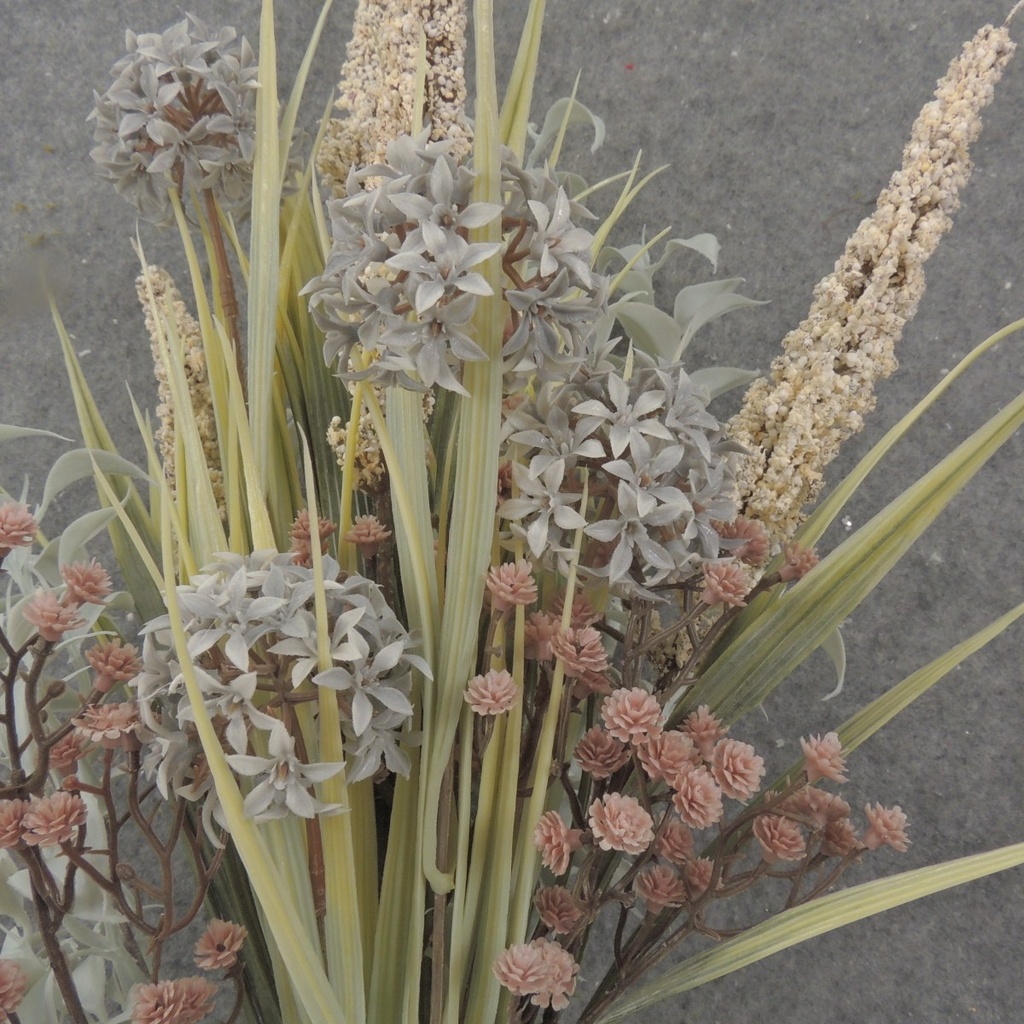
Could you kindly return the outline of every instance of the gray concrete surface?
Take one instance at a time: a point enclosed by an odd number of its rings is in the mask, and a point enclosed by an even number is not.
[[[620,240],[671,223],[679,235],[712,230],[723,243],[718,275],[746,277],[746,292],[772,304],[732,315],[701,334],[691,359],[766,368],[781,337],[806,313],[813,284],[826,273],[896,165],[913,118],[964,41],[987,21],[1002,22],[1010,0],[851,0],[843,5],[819,0],[633,0],[551,0],[537,108],[566,93],[581,70],[579,97],[608,121],[608,143],[589,166],[607,172],[625,167],[642,147],[645,167],[671,164],[633,210]],[[64,281],[61,309],[116,435],[138,454],[125,382],[144,405],[154,400],[144,330],[133,300],[132,211],[92,174],[87,116],[93,87],[104,88],[126,28],[160,29],[183,10],[163,0],[0,0],[0,36],[8,42],[0,70],[4,143],[0,150],[0,263],[8,290],[0,327],[0,419],[75,434],[75,418],[52,326],[45,315],[22,309],[19,269],[39,257]],[[898,1022],[1013,1024],[1020,1021],[1023,872],[1016,870],[884,915],[791,950],[641,1015],[652,1023],[782,1021],[798,1024],[890,1024]],[[767,705],[767,721],[751,721],[749,733],[779,744],[776,766],[789,761],[801,733],[826,731],[888,686],[1021,600],[1021,436],[1011,440],[844,628],[849,664],[846,691],[828,704],[818,699],[831,688],[831,670],[823,655]],[[851,882],[1023,840],[1020,738],[1024,700],[1019,626],[974,658],[857,753],[845,795],[853,804],[899,802],[911,818],[913,846],[906,856],[881,855],[850,874]],[[881,390],[878,411],[833,469],[835,479],[972,345],[1023,313],[1024,56],[1018,56],[1004,79],[975,153],[976,170],[955,228],[927,267],[929,290],[900,347],[903,367]],[[1011,340],[970,375],[886,462],[847,509],[850,522],[858,526],[1024,386],[1018,341]],[[353,0],[339,0],[332,14],[311,89],[311,117],[329,96],[347,35]],[[37,498],[54,446],[36,440],[0,451],[0,479],[11,489],[29,472]],[[280,45],[286,81],[317,13],[309,0],[279,5]],[[257,35],[257,0],[206,0],[195,13]],[[507,70],[525,1],[497,0],[502,64]],[[665,295],[706,272],[696,259],[672,264]],[[173,252],[150,228],[141,235],[151,255]]]

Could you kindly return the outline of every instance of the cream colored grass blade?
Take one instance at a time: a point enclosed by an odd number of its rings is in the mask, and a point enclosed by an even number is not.
[[[372,953],[372,930],[364,936],[361,931],[367,924],[361,913],[363,909],[357,877],[359,872],[371,875],[370,889],[375,901],[376,865],[357,864],[354,851],[350,794],[343,770],[319,784],[319,796],[324,802],[338,804],[344,809],[341,813],[319,816],[324,866],[326,912],[323,924],[329,977],[335,993],[353,1024],[364,1024],[366,1018],[364,956],[364,938],[367,944],[366,957]],[[324,671],[332,667],[322,556],[317,538],[318,510],[315,499],[315,477],[308,444],[303,436],[303,459],[312,542],[310,546],[315,587],[314,599],[317,628],[318,671]],[[329,687],[318,687],[318,760],[329,763],[345,763],[337,693]]]
[[[269,494],[276,478],[274,431],[275,427],[274,382],[277,301],[279,278],[279,238],[281,174],[278,116],[278,98],[273,0],[264,0],[261,13],[259,55],[259,83],[256,110],[256,148],[254,165],[248,301],[247,354],[248,403],[258,478],[262,493]]]
[[[270,855],[258,826],[244,814],[242,796],[206,708],[187,646],[187,640],[177,596],[173,551],[174,541],[169,510],[170,495],[164,490],[161,536],[166,603],[174,645],[194,715],[195,724],[232,839],[243,863],[253,891],[266,917],[269,935],[279,951],[297,996],[312,1024],[346,1024],[347,1019],[333,992],[322,968],[316,940],[301,929],[285,895],[289,888],[280,874],[280,869],[288,870],[289,865],[276,865]],[[305,871],[305,863],[290,866]]]
[[[139,614],[145,621],[163,613],[163,605],[159,591],[140,552],[145,551],[151,561],[159,547],[156,528],[131,478],[116,475],[102,478],[110,486],[98,489],[99,501],[119,510],[117,521],[112,521],[108,529],[114,553],[128,592],[132,594]],[[60,342],[85,447],[119,454],[92,395],[72,344],[52,297],[50,301],[51,313]]]
[[[697,685],[690,688],[669,711],[674,720],[701,704],[708,704],[729,723],[756,707],[818,646],[829,632],[851,613],[987,460],[1024,421],[1024,395],[1020,395],[822,561],[815,570],[770,605],[769,609],[728,643]]]
[[[442,785],[461,711],[463,691],[475,662],[485,574],[490,560],[491,544],[495,528],[494,499],[498,468],[498,446],[502,393],[501,350],[505,311],[501,300],[502,280],[500,254],[496,253],[479,266],[493,294],[479,299],[472,321],[472,336],[488,359],[465,364],[462,381],[469,395],[461,397],[456,470],[440,645],[434,683],[438,704],[433,721],[424,721],[423,767],[425,783],[421,793],[420,813],[425,825],[423,840],[423,869],[436,893],[450,891],[454,882],[450,874],[438,871],[436,815],[441,800]],[[501,187],[492,0],[476,0],[474,7],[477,100],[474,147],[475,166],[474,201],[501,202]],[[500,223],[496,220],[470,232],[471,242],[500,242]]]
[[[743,933],[666,971],[654,981],[629,994],[598,1019],[598,1024],[613,1024],[627,1019],[659,1001],[685,992],[733,972],[799,943],[881,912],[994,873],[1024,864],[1024,842],[1004,848],[902,873],[893,877],[871,881],[783,912]]]
[[[630,204],[648,183],[669,165],[663,165],[650,172],[634,185],[634,181],[639,169],[642,152],[638,152],[616,204],[595,232],[591,248],[591,264],[604,247],[613,228]]]
[[[969,368],[983,355],[989,352],[1003,340],[1024,328],[1024,319],[1019,319],[996,332],[979,344],[966,356],[919,402],[886,433],[857,465],[818,506],[799,531],[797,538],[805,546],[813,546],[822,535],[869,473],[918,420],[952,385]]]
[[[178,336],[174,319],[168,310],[160,308],[147,278],[147,300],[155,330],[160,359],[171,389],[174,406],[175,435],[181,456],[175,463],[176,503],[188,525],[188,540],[198,564],[205,565],[215,554],[226,551],[228,547],[210,477],[210,470],[199,434],[181,352],[182,341]]]
[[[521,36],[513,69],[501,108],[499,129],[501,142],[511,148],[521,161],[524,155],[525,144],[538,61],[545,9],[545,0],[531,0]]]
[[[280,137],[281,142],[280,171],[282,179],[286,168],[293,135],[303,94],[308,76],[333,0],[325,0],[311,35],[298,70],[295,75],[291,92],[281,118]]]

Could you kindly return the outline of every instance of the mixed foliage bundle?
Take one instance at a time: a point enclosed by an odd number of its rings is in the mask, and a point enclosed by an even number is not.
[[[779,765],[743,739],[744,718],[822,646],[842,665],[838,626],[1024,419],[1019,397],[825,557],[814,547],[866,474],[969,364],[1024,322],[987,339],[898,424],[815,510],[825,466],[872,408],[874,383],[895,370],[894,346],[923,293],[923,265],[952,221],[984,109],[1014,49],[1005,24],[970,39],[915,124],[903,161],[766,378],[687,362],[687,345],[703,324],[750,303],[731,280],[689,285],[660,310],[654,276],[675,250],[691,250],[715,265],[719,244],[710,234],[611,244],[619,219],[649,179],[638,167],[592,185],[559,167],[570,125],[605,126],[572,95],[530,121],[544,3],[531,3],[506,96],[499,106],[489,0],[475,0],[475,117],[465,116],[465,4],[360,2],[334,118],[307,135],[297,129],[300,99],[326,7],[288,100],[278,101],[272,2],[265,0],[258,51],[231,28],[210,29],[191,15],[162,33],[132,33],[93,114],[96,165],[147,222],[179,232],[190,295],[143,254],[137,286],[158,380],[157,427],[136,409],[148,463],[138,468],[119,455],[55,305],[53,309],[84,442],[54,465],[36,506],[23,494],[0,503],[0,741],[1,1019],[141,1024],[554,1021],[564,1009],[585,1024],[615,1021],[825,930],[1024,860],[1024,844],[832,892],[846,869],[911,842],[901,806],[845,799],[850,754],[916,697],[1024,613],[1023,603],[825,733],[800,738],[801,757]],[[95,479],[98,506],[51,539],[41,529],[53,498],[81,477]],[[609,952],[586,996],[576,990],[589,938],[603,932]],[[711,410],[714,397],[750,383],[740,413],[725,423]],[[108,530],[117,565],[101,566],[87,545]],[[775,911],[749,921],[755,887]],[[186,942],[199,974],[181,969]],[[3,426],[3,441],[34,432]]]

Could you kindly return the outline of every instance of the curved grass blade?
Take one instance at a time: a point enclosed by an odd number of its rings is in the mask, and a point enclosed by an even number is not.
[[[688,959],[615,1004],[609,1011],[598,1018],[598,1024],[616,1024],[661,1000],[686,992],[804,941],[887,910],[941,891],[1024,863],[1024,842],[1004,848],[902,873],[892,877],[868,882],[783,912],[730,940]]]

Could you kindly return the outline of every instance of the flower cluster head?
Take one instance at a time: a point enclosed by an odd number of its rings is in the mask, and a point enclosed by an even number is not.
[[[199,1024],[213,1009],[217,986],[199,975],[134,986],[131,996],[131,1024]]]
[[[13,548],[31,546],[38,528],[38,524],[25,504],[6,500],[0,506],[0,559],[4,558]]]
[[[569,862],[573,852],[581,847],[582,830],[570,829],[557,811],[552,810],[544,813],[535,828],[533,836],[534,845],[541,853],[542,863],[556,875],[562,875],[568,870]]]
[[[216,918],[211,920],[206,930],[197,942],[194,951],[194,962],[202,969],[208,971],[231,968],[237,961],[238,953],[247,936],[247,930],[244,926]]]
[[[336,693],[344,737],[348,778],[354,782],[374,775],[383,763],[391,771],[407,773],[410,759],[401,746],[401,730],[414,711],[410,700],[413,668],[427,673],[427,665],[409,650],[413,642],[375,583],[355,574],[339,580],[339,564],[326,555],[322,562],[331,666],[319,670],[314,572],[294,563],[292,554],[264,550],[245,557],[226,553],[177,591],[187,636],[188,657],[207,712],[221,738],[230,765],[250,780],[244,809],[259,821],[292,813],[308,817],[330,808],[312,797],[310,787],[340,770],[342,764],[310,764],[301,759],[281,709],[287,703],[316,698],[318,688]],[[151,734],[145,765],[166,795],[170,788],[190,800],[203,800],[205,821],[220,813],[194,725],[196,715],[176,651],[169,647],[168,618],[162,617],[146,625],[142,671],[133,680],[142,721]]]
[[[13,1014],[21,1003],[28,989],[28,980],[22,969],[15,960],[0,960],[0,1020],[9,1020],[9,1014]]]
[[[719,538],[714,523],[733,518],[735,508],[729,496],[731,473],[720,423],[707,411],[707,396],[678,365],[667,365],[634,351],[629,368],[614,363],[606,348],[590,353],[587,361],[571,379],[542,384],[532,399],[520,403],[508,414],[503,429],[516,494],[501,504],[498,512],[525,541],[533,558],[545,565],[557,564],[574,547],[576,530],[585,533],[579,571],[607,580],[618,593],[634,593],[657,583],[677,581],[691,575],[697,561],[718,556]]]
[[[484,674],[475,676],[469,683],[464,698],[476,714],[483,716],[496,716],[510,710],[518,702],[518,689],[512,675],[506,670],[492,670]]]
[[[516,944],[505,950],[494,963],[493,970],[499,982],[514,995],[531,997],[530,1002],[540,1007],[550,1007],[555,1010],[565,1009],[575,989],[578,965],[570,953],[558,943],[539,937],[528,944]]]
[[[387,161],[349,172],[346,196],[329,202],[333,243],[323,274],[307,286],[315,319],[326,332],[325,357],[330,365],[338,360],[339,376],[417,389],[436,386],[464,394],[460,376],[463,364],[487,358],[468,328],[479,298],[495,292],[478,268],[502,250],[505,273],[514,286],[503,291],[510,308],[511,326],[502,350],[506,371],[518,380],[535,374],[553,376],[579,363],[587,331],[603,307],[603,281],[589,270],[591,235],[573,222],[585,213],[550,176],[518,167],[507,153],[504,168],[505,204],[472,201],[474,172],[451,156],[452,142],[430,142],[428,129],[414,138],[404,134],[387,145]],[[515,228],[509,242],[468,242],[469,232],[499,219]],[[365,368],[351,368],[349,358],[357,342],[371,359]]]
[[[126,55],[111,67],[114,82],[103,95],[95,94],[93,160],[147,221],[166,222],[174,218],[168,190],[213,190],[223,203],[244,209],[250,197],[255,146],[255,118],[258,65],[251,46],[230,27],[211,31],[192,15],[161,33],[126,33]]]

